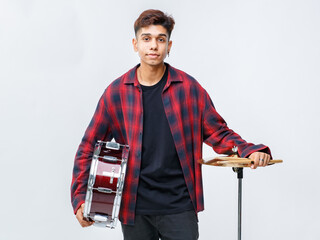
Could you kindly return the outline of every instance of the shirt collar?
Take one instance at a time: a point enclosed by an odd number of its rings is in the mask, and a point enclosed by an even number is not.
[[[170,86],[169,85],[174,82],[183,82],[183,79],[181,75],[178,70],[171,66],[170,64],[166,63],[165,63],[168,69],[168,80],[166,85]],[[139,80],[138,82],[136,71],[137,73],[137,69],[140,65],[141,64],[137,64],[135,67],[128,71],[124,78],[124,84],[134,84],[134,86],[136,86],[140,85]]]

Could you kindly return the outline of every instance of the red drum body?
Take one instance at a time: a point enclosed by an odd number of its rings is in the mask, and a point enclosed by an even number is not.
[[[96,226],[115,228],[119,213],[124,182],[129,151],[129,146],[113,142],[108,142],[98,141],[95,147],[91,165],[84,208],[84,217],[88,220],[94,221]]]

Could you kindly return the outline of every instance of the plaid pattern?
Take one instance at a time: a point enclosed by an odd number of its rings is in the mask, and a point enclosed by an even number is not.
[[[196,162],[202,157],[202,145],[204,141],[220,154],[232,154],[232,146],[238,146],[238,151],[241,157],[247,157],[252,153],[258,151],[270,152],[267,146],[248,143],[237,134],[227,127],[226,121],[217,113],[209,96],[196,80],[187,74],[168,65],[168,80],[163,90],[162,97],[165,111],[182,168],[189,193],[196,212],[202,211],[204,208],[201,165]],[[85,200],[87,183],[94,146],[97,140],[110,141],[113,137],[117,143],[129,144],[130,148],[125,185],[123,191],[121,208],[119,217],[123,224],[134,225],[136,197],[139,179],[142,145],[143,123],[142,91],[136,75],[137,65],[108,86],[100,99],[96,110],[79,147],[75,158],[71,191],[72,204],[75,212]]]

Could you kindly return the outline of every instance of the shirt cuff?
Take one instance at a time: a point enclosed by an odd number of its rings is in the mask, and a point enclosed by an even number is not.
[[[270,155],[272,160],[272,157],[271,152],[269,148],[269,147],[266,146],[262,144],[257,144],[259,145],[253,145],[249,147],[244,149],[243,151],[239,151],[239,153],[240,157],[244,158],[248,158],[252,153],[257,152],[263,152]]]
[[[72,201],[72,205],[74,210],[74,214],[76,214],[81,205],[85,202],[85,198],[86,194],[78,194],[77,197],[76,195]]]

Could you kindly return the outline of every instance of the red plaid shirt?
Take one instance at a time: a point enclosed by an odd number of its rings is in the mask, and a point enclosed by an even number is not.
[[[162,100],[184,176],[189,193],[196,212],[202,211],[204,207],[201,167],[197,160],[202,158],[202,146],[203,142],[209,145],[219,154],[232,154],[232,146],[238,146],[238,151],[241,157],[247,157],[252,153],[258,151],[270,152],[267,146],[248,143],[229,128],[224,120],[217,112],[208,94],[193,77],[168,65],[168,79],[162,94]],[[85,200],[88,176],[94,147],[97,140],[109,141],[114,138],[116,142],[130,145],[130,150],[119,218],[125,224],[134,224],[135,214],[135,208],[139,178],[142,148],[143,119],[142,91],[136,75],[137,65],[108,86],[100,99],[96,110],[79,147],[75,158],[71,191],[72,204],[75,212]]]

